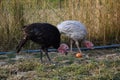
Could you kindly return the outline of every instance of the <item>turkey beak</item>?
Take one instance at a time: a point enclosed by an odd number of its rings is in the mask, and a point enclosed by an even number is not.
[[[17,47],[16,48],[16,52],[19,53],[19,52],[24,45],[27,41],[27,37],[25,36],[19,43]]]

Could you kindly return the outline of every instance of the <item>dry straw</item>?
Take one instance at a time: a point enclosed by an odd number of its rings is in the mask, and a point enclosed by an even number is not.
[[[24,25],[29,24],[35,22],[46,22],[56,25],[62,21],[67,20],[78,20],[84,24],[85,24],[88,30],[88,34],[87,38],[92,41],[97,45],[103,45],[116,43],[120,43],[120,13],[120,0],[1,0],[0,3],[0,50],[11,50],[15,49],[16,46],[22,36],[21,27]],[[34,43],[29,42],[26,46],[26,48],[35,48],[36,45],[32,44]],[[67,37],[62,36],[62,42],[66,42],[69,41]]]

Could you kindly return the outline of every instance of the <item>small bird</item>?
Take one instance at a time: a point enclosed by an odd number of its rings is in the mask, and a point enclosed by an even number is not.
[[[52,47],[56,49],[59,48],[60,44],[60,33],[58,29],[56,29],[58,28],[48,23],[32,23],[34,24],[27,25],[23,27],[23,34],[24,34],[23,38],[19,43],[17,47],[16,48],[18,54],[19,52],[24,45],[28,40],[31,40],[36,43],[40,45],[41,47],[41,56],[40,59],[42,63],[42,56],[44,51],[49,61],[51,61],[51,60],[48,54],[48,48],[52,46]]]
[[[79,41],[81,41],[81,43],[85,45],[87,48],[91,48],[92,50],[93,46],[93,43],[87,40],[86,39],[87,33],[87,29],[86,28],[81,22],[73,20],[68,20],[64,21],[57,25],[57,27],[61,34],[63,34],[69,37],[70,39],[70,50],[72,53],[72,45],[74,40],[79,52],[81,53],[81,51],[79,45]]]

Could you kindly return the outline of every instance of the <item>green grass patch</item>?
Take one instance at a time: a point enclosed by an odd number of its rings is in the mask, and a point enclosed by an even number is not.
[[[51,53],[49,54],[52,60],[52,63],[51,63],[46,59],[48,58],[43,58],[44,62],[42,63],[41,63],[39,58],[37,58],[32,54],[35,57],[29,58],[24,59],[26,58],[15,60],[14,63],[10,63],[3,65],[1,65],[0,70],[0,79],[5,79],[12,80],[10,79],[15,80],[16,78],[19,80],[25,79],[39,80],[119,80],[120,78],[120,56],[116,54],[119,54],[119,52],[115,53],[117,52],[114,50],[108,50],[102,51],[101,49],[102,54],[100,54],[99,53],[100,51],[99,49],[99,51],[89,51],[85,53],[86,55],[91,53],[93,54],[89,56],[91,57],[85,57],[85,56],[81,58],[75,58],[75,56],[71,54],[68,54],[67,56],[55,53]],[[106,52],[108,52],[109,57],[105,57],[107,56]],[[111,51],[111,55],[109,52]],[[99,56],[98,54],[97,56],[97,52],[98,52]],[[46,57],[45,55],[44,57]],[[94,54],[96,55],[93,55]]]

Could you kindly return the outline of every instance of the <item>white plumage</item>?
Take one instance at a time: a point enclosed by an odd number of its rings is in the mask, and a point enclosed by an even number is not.
[[[79,42],[77,41],[82,41],[80,42],[84,43],[85,46],[89,48],[90,48],[94,45],[89,41],[88,41],[85,39],[87,35],[87,30],[85,26],[81,23],[79,21],[71,20],[66,20],[68,21],[63,21],[63,22],[57,25],[57,27],[61,34],[62,32],[64,34],[70,38],[71,45],[70,46],[72,52],[72,45],[74,40],[75,42],[75,43],[79,51],[80,53],[81,51],[79,47]]]

